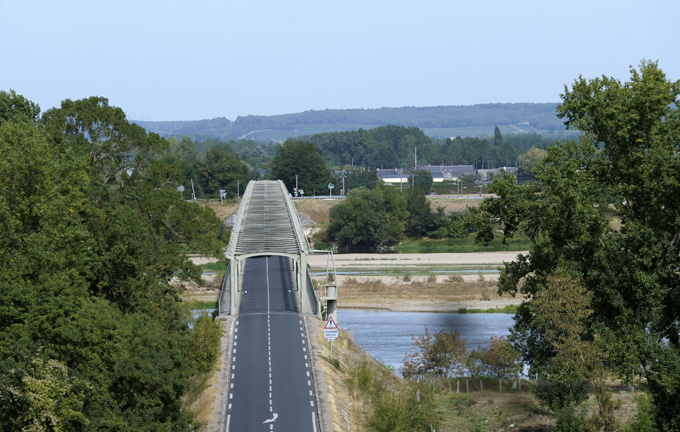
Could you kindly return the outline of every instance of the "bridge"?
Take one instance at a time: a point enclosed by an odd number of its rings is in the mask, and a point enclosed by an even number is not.
[[[321,301],[325,302],[326,311],[331,316],[335,316],[337,297],[335,284],[327,277],[321,292],[315,292],[313,284],[307,268],[307,256],[312,252],[293,202],[282,181],[250,181],[244,193],[225,255],[229,262],[219,301],[219,316],[238,315],[243,290],[244,262],[249,258],[265,256],[281,256],[289,259],[298,311],[304,314],[321,315]]]
[[[327,311],[335,311],[336,293],[334,282],[327,277],[323,293],[317,298],[307,267],[307,255],[312,253],[291,198],[281,181],[253,181],[248,184],[243,196],[225,255],[229,261],[219,301],[219,315],[233,317],[228,362],[228,377],[229,385],[223,419],[224,431],[286,431],[319,432],[320,424],[317,395],[311,365],[311,349],[306,331],[306,317],[299,314],[320,316],[322,300],[326,300]]]

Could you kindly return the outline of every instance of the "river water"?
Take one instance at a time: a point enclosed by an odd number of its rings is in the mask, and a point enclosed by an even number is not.
[[[480,346],[486,345],[490,337],[507,336],[510,328],[514,323],[512,314],[492,313],[476,313],[470,314],[438,313],[396,312],[361,310],[338,310],[338,326],[342,329],[351,331],[354,340],[375,359],[384,364],[391,366],[398,372],[403,363],[405,353],[414,351],[411,335],[416,336],[423,335],[426,327],[431,335],[442,330],[449,331],[457,330],[466,341],[468,350],[476,349]]]

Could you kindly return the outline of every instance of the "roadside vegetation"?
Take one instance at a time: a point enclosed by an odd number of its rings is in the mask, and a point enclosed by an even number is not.
[[[180,167],[163,159],[170,143],[126,121],[125,114],[100,97],[65,102],[41,114],[39,107],[15,92],[0,91],[0,305],[0,427],[2,431],[90,431],[113,430],[157,431],[192,431],[198,425],[188,406],[213,367],[218,353],[222,327],[210,317],[192,318],[189,304],[181,300],[184,286],[201,283],[201,270],[187,259],[186,251],[217,255],[224,244],[220,237],[220,222],[209,209],[183,201],[176,188]]]

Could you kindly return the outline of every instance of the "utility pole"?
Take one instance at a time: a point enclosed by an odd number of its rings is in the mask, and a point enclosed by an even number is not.
[[[239,179],[237,179],[237,199],[240,199],[240,188]]]
[[[342,186],[342,194],[340,195],[344,196],[346,195],[345,186],[345,172],[343,169]]]

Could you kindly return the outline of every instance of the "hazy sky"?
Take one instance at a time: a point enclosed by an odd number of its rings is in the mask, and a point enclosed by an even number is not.
[[[43,111],[67,99],[79,99],[95,95],[109,98],[110,104],[120,107],[134,120],[192,120],[255,114],[272,115],[330,108],[364,108],[451,105],[503,102],[557,102],[565,84],[571,84],[580,74],[588,78],[605,75],[628,80],[630,65],[637,66],[642,59],[657,60],[669,79],[680,80],[680,45],[678,33],[680,0],[613,1],[589,0],[552,1],[500,0],[196,0],[186,1],[164,0],[0,0],[0,90],[13,89],[40,105]]]

